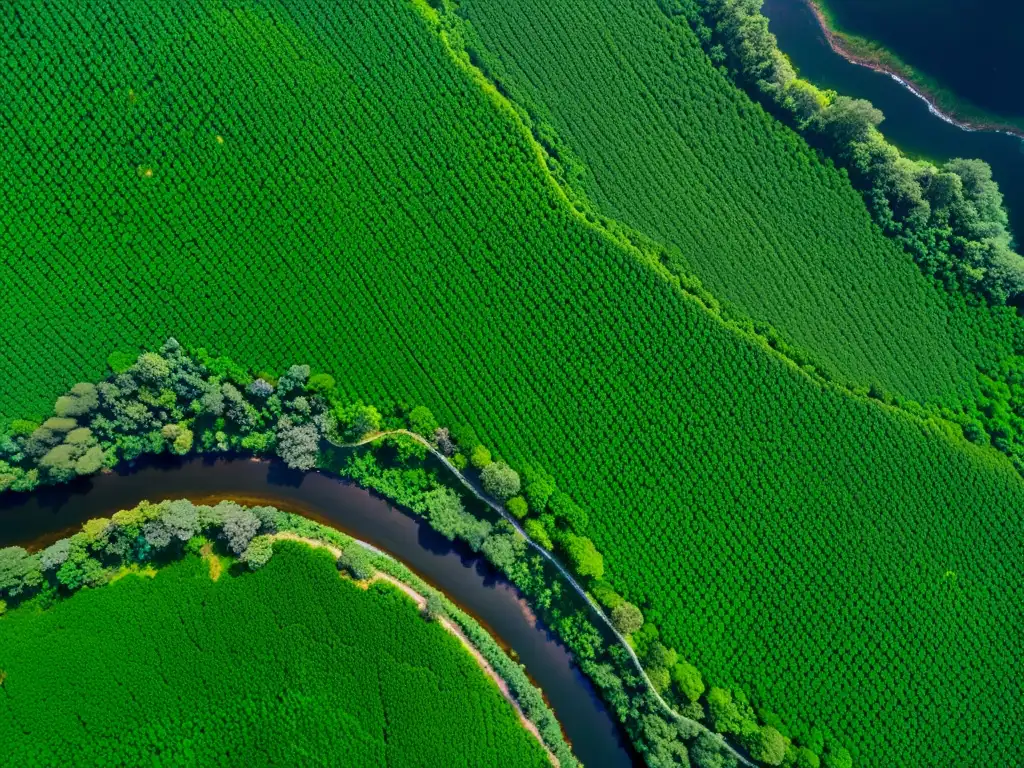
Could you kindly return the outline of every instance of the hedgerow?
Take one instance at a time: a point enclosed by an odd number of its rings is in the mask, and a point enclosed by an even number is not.
[[[276,554],[256,573],[209,578],[207,564],[194,556],[136,576],[119,574],[114,583],[59,600],[41,612],[37,606],[11,611],[0,620],[3,700],[0,704],[0,737],[8,764],[29,767],[68,763],[81,766],[179,761],[183,764],[343,763],[347,765],[548,765],[547,757],[491,682],[450,633],[418,617],[410,599],[387,587],[364,590],[338,578],[332,557],[295,544],[278,544]]]

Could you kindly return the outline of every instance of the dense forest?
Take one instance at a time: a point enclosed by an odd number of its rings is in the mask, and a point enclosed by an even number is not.
[[[20,2],[5,14],[0,56],[12,66],[2,89],[3,159],[21,181],[0,187],[0,285],[1,354],[0,488],[11,494],[109,469],[149,453],[278,455],[294,468],[332,470],[397,499],[442,528],[517,566],[517,532],[468,519],[445,493],[422,499],[432,480],[406,466],[394,473],[370,453],[331,462],[328,448],[391,427],[409,428],[474,476],[541,547],[563,559],[634,645],[654,688],[769,764],[848,768],[847,747],[858,765],[1008,764],[1021,750],[1016,732],[1021,601],[1011,565],[1020,558],[1024,501],[1024,327],[1004,299],[1017,290],[1012,246],[984,167],[964,161],[932,171],[887,149],[869,107],[805,87],[787,73],[747,3],[624,2],[619,4],[391,0],[325,5],[317,0],[215,1],[173,10],[145,0],[100,0],[86,8]],[[668,716],[622,654],[604,648],[589,668],[652,765],[722,765],[702,731]],[[87,623],[89,604],[192,579],[187,563],[148,583],[132,578],[53,607]],[[576,613],[554,617],[561,636],[586,649],[596,631]],[[0,576],[20,584],[35,556],[6,553]],[[206,591],[273,588],[264,569],[250,579],[201,586]],[[396,442],[388,459],[425,461],[421,443]],[[528,573],[538,606],[558,595]],[[0,644],[10,626],[36,626],[16,610],[3,619]]]

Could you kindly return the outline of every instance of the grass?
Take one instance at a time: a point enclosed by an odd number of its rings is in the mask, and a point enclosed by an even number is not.
[[[521,726],[513,710],[456,639],[438,625],[423,621],[412,602],[389,586],[374,586],[367,590],[339,578],[332,557],[296,544],[277,544],[277,553],[262,571],[210,580],[206,565],[196,557],[167,566],[150,579],[128,576],[108,586],[85,591],[40,612],[30,604],[0,619],[0,653],[6,678],[0,698],[0,739],[10,765],[254,765],[548,765],[543,750]]]

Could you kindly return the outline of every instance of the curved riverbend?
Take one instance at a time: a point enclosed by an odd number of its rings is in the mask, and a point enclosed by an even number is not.
[[[64,487],[43,488],[29,495],[8,494],[0,498],[0,547],[16,544],[35,549],[76,531],[84,521],[137,505],[140,501],[187,498],[197,503],[213,503],[227,498],[249,504],[269,504],[301,514],[338,529],[391,554],[470,613],[503,645],[515,652],[547,698],[578,758],[587,766],[627,766],[640,763],[624,734],[605,708],[590,682],[573,663],[570,654],[534,616],[518,592],[482,559],[460,544],[449,542],[421,520],[403,512],[365,490],[324,474],[291,472],[280,463],[237,458],[175,460],[165,457],[139,463],[138,469],[84,478]]]
[[[805,0],[764,0],[762,12],[769,20],[769,29],[777,37],[779,48],[788,56],[803,78],[822,88],[832,89],[849,97],[867,99],[884,113],[885,119],[880,128],[887,139],[909,155],[941,162],[955,157],[980,158],[989,164],[1004,196],[1010,219],[1010,228],[1019,242],[1024,236],[1024,144],[1019,137],[1000,132],[984,130],[968,131],[945,119],[923,96],[889,74],[849,60],[833,49],[812,9]]]

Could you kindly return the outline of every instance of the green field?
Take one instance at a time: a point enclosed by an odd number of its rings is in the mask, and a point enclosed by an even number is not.
[[[0,618],[0,665],[5,675],[0,703],[0,741],[6,764],[21,766],[163,765],[538,766],[549,764],[541,748],[520,724],[514,711],[457,640],[437,624],[423,620],[411,600],[387,585],[364,590],[339,578],[331,555],[298,545],[277,545],[278,551],[264,570],[211,580],[207,564],[195,557],[164,567],[152,578],[130,575],[108,586],[86,590],[42,612],[31,605]]]
[[[1012,312],[967,307],[923,276],[909,255],[875,228],[860,196],[839,171],[826,167],[800,138],[779,124],[710,65],[683,15],[670,20],[654,0],[596,4],[574,0],[461,0],[458,7],[480,37],[484,57],[509,93],[534,109],[538,122],[553,128],[559,140],[586,166],[577,186],[602,212],[680,250],[684,262],[718,298],[732,302],[752,318],[768,322],[846,382],[881,384],[885,390],[922,401],[955,403],[975,392],[975,364],[991,364],[1012,350]]]
[[[307,0],[229,4],[214,0],[173,11],[142,0],[102,0],[85,13],[29,3],[0,49],[13,68],[0,107],[8,132],[0,158],[22,181],[0,189],[0,284],[20,287],[0,295],[4,416],[41,415],[72,381],[100,378],[111,349],[158,345],[166,336],[215,348],[259,369],[306,362],[335,374],[345,394],[375,402],[425,403],[446,423],[467,422],[508,460],[542,462],[587,507],[613,583],[657,618],[669,641],[716,683],[736,683],[789,720],[831,727],[865,766],[912,765],[954,764],[965,753],[996,765],[1018,752],[1012,671],[1019,667],[1022,598],[1012,568],[1022,545],[1023,483],[1003,459],[873,403],[822,389],[761,346],[728,330],[656,269],[574,216],[508,112],[454,64],[421,16],[403,0],[325,5]],[[970,354],[909,259],[872,234],[857,196],[717,77],[689,39],[674,31],[677,54],[694,72],[678,104],[731,140],[702,149],[707,164],[687,188],[714,181],[751,197],[703,199],[714,213],[679,246],[697,267],[696,245],[738,267],[746,248],[756,273],[789,292],[828,272],[836,284],[806,289],[816,310],[783,331],[816,334],[840,367],[912,392],[968,392]],[[763,212],[780,226],[751,240],[751,218]],[[654,186],[674,189],[676,166],[669,163]],[[676,204],[696,217],[706,206],[680,195]],[[855,291],[854,275],[871,275],[869,293]],[[750,165],[750,178],[729,170]]]

